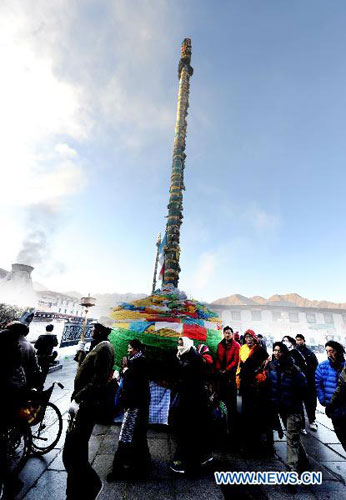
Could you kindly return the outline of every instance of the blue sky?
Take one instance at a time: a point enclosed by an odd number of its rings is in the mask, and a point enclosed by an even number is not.
[[[87,292],[150,292],[157,234],[165,229],[177,95],[177,69],[181,42],[187,36],[192,39],[192,76],[187,138],[180,288],[195,298],[209,301],[235,293],[269,296],[275,293],[295,292],[310,298],[345,302],[346,256],[345,202],[346,62],[345,3],[313,0],[221,1],[78,1],[6,0],[0,6],[0,52],[5,76],[0,83],[2,182],[0,222],[6,237],[0,248],[0,267],[9,268],[20,253],[35,266],[33,277],[53,289]]]

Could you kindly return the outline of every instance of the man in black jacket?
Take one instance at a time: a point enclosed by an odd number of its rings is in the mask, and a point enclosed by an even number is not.
[[[306,453],[300,439],[300,431],[302,424],[302,414],[303,408],[302,403],[307,390],[306,378],[299,368],[295,365],[289,353],[287,346],[282,342],[275,342],[273,345],[273,354],[272,359],[267,366],[268,377],[270,384],[270,389],[272,408],[275,414],[279,414],[283,420],[287,433],[287,463],[290,470],[301,472],[305,470],[308,465]]]
[[[306,346],[305,341],[305,337],[301,334],[297,334],[295,338],[296,340],[296,349],[299,353],[304,359],[305,364],[305,368],[303,371],[306,377],[308,388],[307,395],[304,401],[305,408],[308,416],[310,429],[317,432],[316,413],[317,401],[317,397],[315,383],[315,372],[318,365],[318,361],[316,355]]]
[[[40,366],[42,373],[42,386],[43,388],[49,369],[50,365],[55,359],[57,355],[57,351],[53,353],[53,347],[59,346],[58,345],[57,335],[53,334],[54,325],[50,324],[46,326],[46,333],[39,336],[34,346],[37,351],[38,362]]]
[[[102,487],[102,483],[96,472],[91,466],[88,460],[88,444],[98,413],[103,394],[107,386],[114,363],[114,349],[108,339],[111,329],[99,323],[95,323],[93,333],[94,347],[86,356],[79,368],[74,383],[74,390],[71,398],[72,402],[69,411],[71,419],[64,446],[63,455],[63,462],[68,474],[66,494],[68,500],[94,500]]]

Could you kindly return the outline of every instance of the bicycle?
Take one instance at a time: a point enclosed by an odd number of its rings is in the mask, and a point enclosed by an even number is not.
[[[0,441],[1,439],[1,447],[6,453],[6,461],[8,468],[8,474],[13,475],[20,471],[24,466],[31,450],[31,439],[32,437],[30,429],[27,423],[19,420],[14,422],[13,422],[6,425],[6,429],[1,432]]]
[[[2,435],[0,439],[5,439],[6,445],[7,461],[10,473],[15,474],[19,472],[24,466],[30,455],[39,456],[46,454],[53,449],[61,437],[63,426],[62,416],[60,411],[57,406],[49,401],[56,383],[62,390],[64,386],[59,382],[54,382],[47,390],[40,392],[32,392],[28,401],[24,408],[20,409],[16,419],[8,425],[6,430]]]
[[[49,401],[55,385],[56,383],[62,390],[64,386],[59,382],[53,382],[53,384],[45,391],[40,392],[38,397],[32,401],[33,409],[32,419],[29,420],[29,424],[32,438],[30,444],[32,455],[44,455],[53,449],[58,442],[61,436],[63,427],[63,422],[61,412],[57,406]]]

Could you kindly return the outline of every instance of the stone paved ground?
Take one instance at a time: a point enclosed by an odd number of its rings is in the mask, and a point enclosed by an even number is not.
[[[244,498],[260,500],[265,499],[277,499],[284,500],[294,497],[300,500],[329,499],[341,500],[346,498],[346,455],[332,430],[331,421],[320,411],[318,415],[319,428],[317,433],[309,432],[308,436],[302,438],[314,471],[322,471],[323,483],[317,486],[229,486],[222,489],[215,484],[213,471],[284,471],[286,467],[285,460],[286,444],[284,439],[275,441],[276,454],[273,458],[245,459],[239,454],[219,449],[214,453],[215,461],[212,470],[206,471],[203,476],[190,478],[171,473],[167,465],[172,457],[174,449],[174,441],[167,429],[150,429],[148,435],[153,464],[151,474],[147,481],[106,483],[101,495],[100,500],[143,500],[150,499],[161,500],[182,499],[215,500],[225,498]],[[65,360],[63,370],[48,375],[47,384],[54,380],[60,380],[65,386],[63,390],[56,388],[51,399],[59,406],[64,418],[64,433],[56,448],[41,458],[31,457],[19,477],[24,481],[24,486],[17,498],[28,500],[65,500],[66,475],[62,461],[62,449],[67,421],[67,414],[76,366],[72,360]],[[89,446],[90,459],[99,476],[104,479],[110,467],[116,446],[119,429],[117,425],[110,426],[96,425]]]

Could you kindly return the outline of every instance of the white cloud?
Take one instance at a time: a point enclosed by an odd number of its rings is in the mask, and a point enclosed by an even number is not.
[[[81,178],[81,165],[64,162],[57,164],[57,154],[62,158],[75,159],[74,150],[66,144],[57,144],[55,151],[49,152],[50,145],[54,142],[56,136],[63,135],[75,140],[82,140],[86,138],[91,125],[81,111],[84,105],[83,91],[79,85],[62,80],[54,72],[55,54],[48,44],[42,43],[37,47],[36,30],[44,22],[45,8],[37,19],[30,8],[30,4],[35,12],[34,3],[5,2],[0,5],[0,58],[2,62],[2,75],[0,81],[0,125],[1,143],[0,152],[3,169],[2,180],[5,186],[15,186],[14,190],[4,190],[0,201],[1,205],[14,204],[29,205],[33,202],[40,202],[47,199],[47,190],[53,193],[53,197],[62,197],[66,193],[71,192],[70,185],[77,177]]]
[[[175,30],[180,33],[182,27],[175,20],[179,10],[162,0],[151,2],[116,0],[112,2],[92,3],[87,6],[65,0],[26,0],[4,0],[0,4],[0,55],[2,63],[2,77],[0,81],[0,116],[2,183],[9,188],[2,191],[0,202],[2,213],[6,209],[10,215],[6,237],[15,244],[0,250],[0,263],[21,248],[18,235],[24,240],[37,229],[47,231],[54,225],[54,239],[59,231],[57,211],[65,204],[66,197],[74,194],[84,187],[88,179],[83,144],[88,142],[89,150],[100,147],[97,141],[111,136],[115,149],[143,150],[147,141],[157,141],[161,132],[173,134],[177,80],[175,67],[172,72],[172,87],[168,89],[165,68],[167,53],[172,53],[172,61],[177,62]],[[70,256],[67,251],[60,259],[69,266]],[[100,8],[100,14],[95,20],[89,10]],[[30,227],[31,233],[26,233],[26,227]],[[36,214],[33,222],[32,209]],[[50,255],[51,263],[55,256]]]
[[[259,203],[255,202],[249,202],[241,215],[245,223],[256,230],[257,233],[266,233],[276,231],[281,225],[281,218],[279,214],[273,214],[261,207]]]
[[[58,143],[54,148],[54,150],[58,153],[64,158],[74,158],[78,157],[78,155],[77,151],[70,147],[68,144],[64,143]]]
[[[194,278],[193,283],[195,283],[195,289],[202,289],[206,287],[213,276],[215,270],[216,264],[216,255],[206,252],[200,256],[196,273]]]
[[[280,219],[278,215],[269,214],[262,209],[259,209],[254,215],[254,225],[257,230],[262,231],[272,230],[278,228],[280,224]]]

